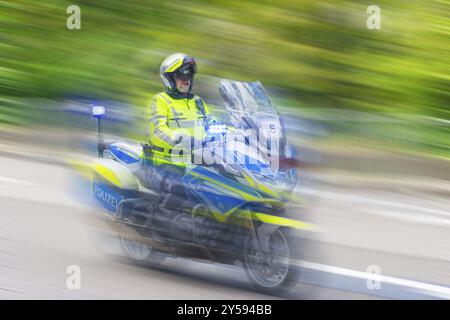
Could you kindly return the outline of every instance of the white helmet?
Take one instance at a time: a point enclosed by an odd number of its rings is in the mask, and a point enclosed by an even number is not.
[[[194,58],[186,54],[180,53],[176,53],[169,56],[161,63],[160,70],[160,77],[167,91],[176,92],[177,90],[175,81],[174,76],[176,73],[180,73],[186,76],[191,78],[191,83],[189,89],[190,93],[193,83],[193,79],[194,75],[197,71],[196,62]]]

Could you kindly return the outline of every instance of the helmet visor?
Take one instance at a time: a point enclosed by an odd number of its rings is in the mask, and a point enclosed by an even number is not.
[[[193,80],[194,72],[190,71],[191,70],[187,70],[181,71],[181,70],[174,73],[174,78],[178,80],[183,80],[183,81],[187,80],[191,81]]]

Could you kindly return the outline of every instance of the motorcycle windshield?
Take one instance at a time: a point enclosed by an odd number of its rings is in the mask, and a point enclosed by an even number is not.
[[[255,82],[244,82],[229,80],[221,80],[219,90],[222,97],[229,112],[240,113],[245,113],[252,117],[256,114],[278,117],[278,114],[271,101],[267,93],[262,85],[259,81]]]
[[[232,150],[227,150],[225,157],[227,163],[237,164],[243,167],[259,177],[259,176],[263,176],[269,178],[273,178],[273,173],[269,163],[258,153],[256,149],[250,147],[241,141],[236,141],[233,145]]]
[[[273,104],[266,91],[260,82],[244,82],[229,80],[221,80],[219,91],[222,97],[230,118],[230,124],[234,127],[239,129],[250,130],[248,134],[259,137],[257,139],[267,145],[265,141],[272,140],[277,145],[281,147],[276,150],[272,150],[278,155],[282,155],[284,146],[286,143],[286,129],[283,122]]]
[[[293,187],[295,178],[291,172],[280,172],[277,167],[274,167],[272,161],[266,156],[270,153],[272,157],[278,157],[284,154],[283,148],[286,144],[286,128],[270,98],[262,85],[259,81],[253,82],[245,82],[230,80],[221,80],[219,88],[219,92],[227,109],[230,119],[231,125],[240,129],[253,129],[257,137],[258,145],[255,149],[251,148],[247,149],[247,145],[241,144],[235,154],[236,158],[245,160],[238,164],[249,171],[255,179],[266,184],[275,185],[284,189]],[[270,148],[267,141],[272,142]]]

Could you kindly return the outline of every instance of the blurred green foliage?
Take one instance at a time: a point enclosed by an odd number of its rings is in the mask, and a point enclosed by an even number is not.
[[[449,118],[450,36],[449,2],[440,0],[420,1],[391,0],[375,2],[382,10],[382,30],[368,30],[366,25],[368,1],[263,1],[170,1],[150,0],[146,1],[88,0],[71,1],[53,0],[0,1],[2,26],[0,91],[2,96],[48,97],[52,98],[70,95],[96,96],[125,100],[148,97],[149,92],[159,90],[158,67],[164,56],[174,52],[187,52],[200,59],[199,74],[248,80],[260,79],[266,86],[284,89],[290,98],[300,100],[304,106],[418,113]],[[66,7],[76,3],[81,9],[81,30],[67,30],[66,25]]]
[[[381,30],[368,30],[366,24],[369,1],[263,0],[246,1],[236,0],[185,1],[141,0],[128,1],[116,0],[79,0],[75,1],[55,0],[17,0],[13,1],[0,1],[2,40],[0,44],[0,121],[7,122],[19,114],[25,117],[30,107],[22,98],[34,98],[63,99],[76,96],[123,101],[144,108],[152,93],[162,89],[158,74],[160,62],[172,52],[185,52],[197,57],[199,64],[198,80],[209,76],[248,80],[261,80],[265,86],[279,90],[287,104],[296,107],[346,109],[372,112],[416,114],[450,120],[449,96],[450,72],[450,3],[446,0],[413,1],[399,0],[377,0],[376,4],[381,8]],[[67,6],[77,4],[81,9],[81,30],[66,29]]]

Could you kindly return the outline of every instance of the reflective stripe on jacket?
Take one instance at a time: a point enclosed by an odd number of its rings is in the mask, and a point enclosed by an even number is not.
[[[179,145],[177,150],[176,141],[179,135],[190,136],[198,140],[202,140],[205,134],[205,118],[209,113],[208,107],[200,97],[196,96],[189,98],[174,99],[165,92],[162,92],[155,95],[150,104],[149,135],[150,133],[149,142],[153,149],[154,157],[164,161],[160,163],[165,163],[173,161],[177,158],[182,161],[186,157],[191,155],[179,155]],[[200,111],[203,107],[204,112]]]

